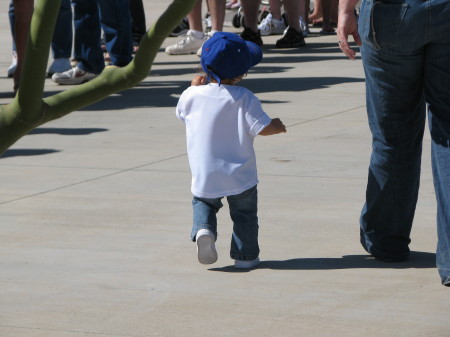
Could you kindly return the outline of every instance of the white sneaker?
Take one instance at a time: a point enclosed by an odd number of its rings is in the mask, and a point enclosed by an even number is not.
[[[301,30],[304,37],[306,37],[308,36],[310,32],[308,26],[304,20],[302,16],[300,16],[299,21]]]
[[[66,85],[70,85],[81,84],[97,77],[98,75],[84,71],[76,66],[76,67],[73,68],[67,71],[60,73],[54,73],[52,77],[53,81],[59,84]]]
[[[255,259],[251,261],[249,261],[235,260],[235,262],[234,267],[238,269],[248,269],[252,268],[256,266],[260,263],[260,259],[258,258]]]
[[[208,14],[203,21],[204,23],[205,28],[205,32],[210,32],[212,28],[212,20],[210,15]]]
[[[206,33],[204,38],[204,42],[203,43],[207,41],[213,34],[212,35],[210,31],[209,33]],[[196,53],[198,57],[201,57],[202,53],[202,45],[197,51],[197,53]]]
[[[13,51],[12,61],[10,66],[9,67],[7,71],[7,75],[9,78],[13,77],[17,67],[17,55],[15,51]]]
[[[172,45],[166,47],[165,52],[170,55],[178,55],[191,54],[195,54],[207,39],[206,34],[201,40],[193,36],[191,30],[186,35],[182,36],[177,42],[176,44]]]
[[[211,230],[206,229],[202,229],[197,232],[196,237],[198,259],[201,264],[211,264],[217,261],[218,255],[215,246],[215,237]]]
[[[72,68],[71,63],[69,58],[56,58],[58,59],[54,59],[52,63],[48,69],[47,74],[50,78],[53,74],[57,73],[61,73],[69,70]]]
[[[286,26],[283,19],[278,20],[273,18],[271,13],[269,13],[261,22],[258,28],[261,32],[261,36],[274,35],[282,35],[284,31],[286,28]]]

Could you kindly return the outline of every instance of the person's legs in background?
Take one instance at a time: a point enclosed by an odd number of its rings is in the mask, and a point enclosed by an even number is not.
[[[56,73],[52,74],[52,80],[59,84],[72,85],[84,83],[96,77],[101,73],[105,66],[103,54],[100,43],[101,35],[100,21],[98,4],[97,0],[72,0],[74,11],[74,27],[75,31],[74,50],[74,57],[77,61],[77,65],[68,71]]]
[[[296,48],[301,47],[306,45],[303,34],[300,24],[301,11],[305,4],[305,0],[284,0],[284,5],[285,9],[288,19],[288,28],[285,33],[283,37],[276,42],[276,48]]]
[[[165,52],[170,55],[180,55],[197,53],[199,49],[206,40],[205,32],[203,32],[202,17],[202,0],[197,0],[196,4],[191,11],[187,16],[189,23],[189,29],[186,35],[180,37],[178,41],[174,44],[166,47]]]
[[[18,89],[25,55],[25,51],[29,33],[31,20],[34,8],[34,0],[14,0],[14,12],[15,16],[14,29],[14,36],[16,48],[17,58],[17,66],[14,72],[14,91],[16,92]]]
[[[132,58],[132,41],[131,18],[129,3],[129,0],[98,0],[101,21],[101,26],[105,35],[106,48],[111,58],[111,64],[120,67],[125,66],[131,62]],[[97,47],[100,48],[100,42]]]
[[[130,0],[129,2],[132,25],[133,49],[133,54],[137,51],[140,41],[142,37],[146,32],[146,20],[144,8],[142,0]]]
[[[210,36],[214,34],[215,32],[222,31],[224,22],[226,6],[226,0],[207,0],[208,2],[208,6],[209,10],[212,20],[212,25],[211,29]]]
[[[262,47],[263,43],[260,31],[258,28],[258,20],[260,1],[258,0],[241,0],[241,7],[244,13],[245,25],[243,32],[241,33],[241,37],[246,40],[253,42]]]
[[[70,0],[62,0],[56,23],[51,46],[53,57],[53,61],[48,70],[46,75],[51,76],[55,73],[63,72],[71,69],[70,59],[72,51],[73,37],[73,33],[72,24],[73,20],[72,9]]]
[[[74,25],[75,31],[74,52],[74,56],[78,61],[77,67],[84,71],[95,74],[100,74],[104,67],[104,59],[102,51],[100,47],[101,31],[98,4],[98,0],[72,0],[74,9]]]
[[[336,0],[321,0],[322,2],[322,15],[323,13],[322,20],[322,29],[319,34],[326,35],[331,35],[335,34],[334,28],[332,27],[331,20],[331,16],[333,4],[333,2],[336,2]]]
[[[10,29],[12,38],[12,59],[11,64],[8,69],[7,72],[7,76],[11,78],[14,76],[14,73],[17,67],[17,57],[15,41],[15,35],[14,31],[15,21],[14,7],[13,0],[11,0],[10,3],[8,13],[10,25]]]
[[[258,26],[261,36],[274,35],[282,35],[286,29],[286,24],[282,16],[282,9],[280,0],[269,0],[270,12],[260,23]]]

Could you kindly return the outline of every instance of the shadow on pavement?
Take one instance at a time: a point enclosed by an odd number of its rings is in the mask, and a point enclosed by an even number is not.
[[[26,156],[35,156],[49,154],[53,153],[60,152],[59,150],[51,149],[13,149],[11,150],[7,150],[1,157],[0,155],[0,159],[11,157]]]
[[[34,134],[48,134],[69,135],[87,135],[98,132],[103,132],[108,131],[108,129],[102,128],[50,128],[40,127],[33,130],[28,133],[29,135]]]
[[[324,270],[347,269],[369,269],[373,268],[386,269],[411,269],[436,268],[436,258],[435,253],[421,252],[412,252],[408,261],[396,263],[388,263],[375,260],[371,255],[347,255],[340,258],[300,258],[285,260],[269,260],[263,261],[254,269],[292,270]],[[230,272],[247,272],[251,270],[236,269],[232,266],[227,266],[220,268],[210,268],[209,271]]]
[[[159,107],[172,107],[174,110],[177,104],[179,95],[191,84],[187,81],[143,81],[137,87],[123,91],[94,104],[79,110],[86,111],[113,110],[123,110],[132,108]],[[268,92],[299,92],[326,88],[344,83],[359,83],[365,81],[360,78],[338,77],[301,77],[287,78],[283,77],[257,78],[252,79],[250,74],[249,77],[244,79],[242,85],[256,94],[262,94]],[[272,103],[264,100],[264,97],[261,97],[263,103]],[[290,103],[287,101],[281,101],[284,103]],[[279,101],[273,103],[279,103]]]

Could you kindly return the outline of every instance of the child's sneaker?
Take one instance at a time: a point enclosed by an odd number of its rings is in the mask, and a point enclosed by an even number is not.
[[[279,48],[294,48],[301,47],[306,45],[303,35],[303,33],[299,32],[298,32],[293,28],[289,28],[286,32],[284,36],[276,42],[276,47]]]
[[[256,266],[260,263],[260,259],[258,258],[255,259],[250,261],[235,260],[235,262],[234,267],[238,269],[248,269],[252,268]]]
[[[283,19],[278,20],[273,18],[272,14],[268,14],[261,22],[258,28],[260,30],[261,36],[274,35],[282,35],[284,31],[286,28],[286,26]]]
[[[196,237],[198,259],[201,264],[211,264],[217,261],[218,255],[215,246],[215,236],[210,230],[206,229],[202,229],[197,232]]]
[[[206,34],[202,39],[196,38],[190,30],[186,35],[182,36],[177,42],[176,44],[172,45],[166,47],[165,52],[170,55],[174,55],[195,54],[206,40]]]

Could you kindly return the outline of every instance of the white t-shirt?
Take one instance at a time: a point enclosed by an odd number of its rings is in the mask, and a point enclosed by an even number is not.
[[[180,97],[176,110],[176,116],[186,123],[187,148],[192,177],[191,191],[196,197],[215,198],[238,194],[254,186],[258,183],[255,152],[253,146],[254,137],[260,133],[272,120],[263,110],[260,101],[251,91],[243,87],[213,83],[206,85],[192,86],[185,90]]]

